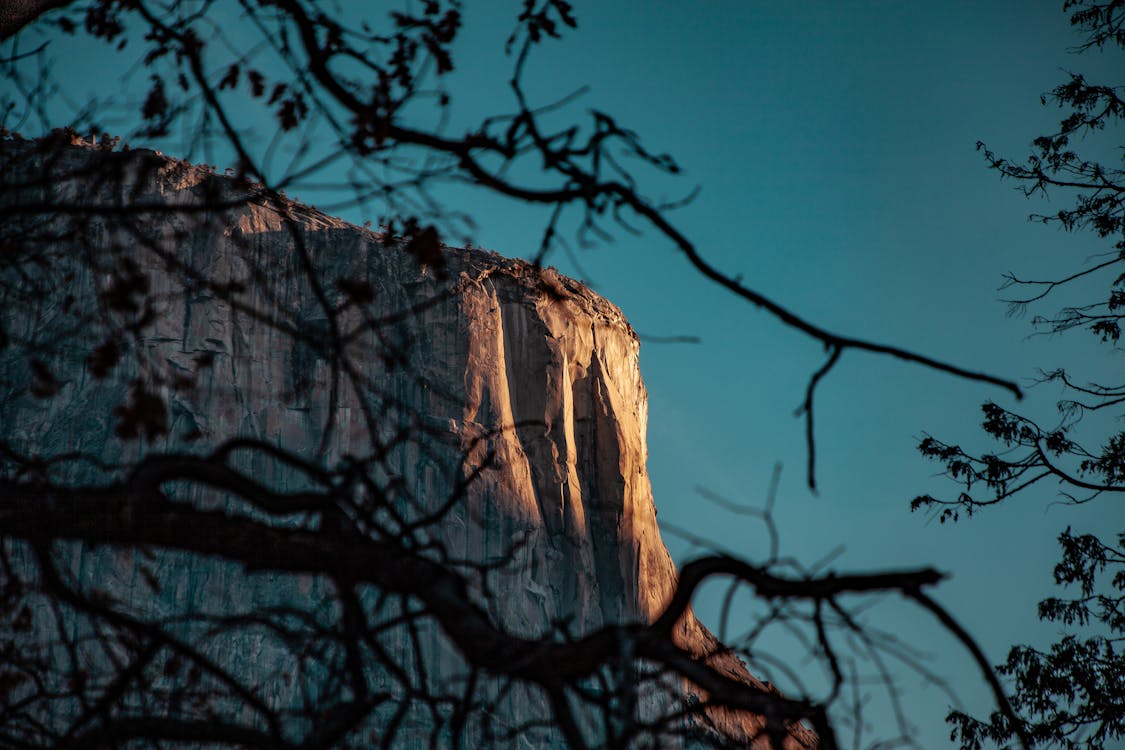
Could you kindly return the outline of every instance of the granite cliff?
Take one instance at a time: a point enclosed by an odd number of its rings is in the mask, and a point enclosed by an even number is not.
[[[676,569],[660,537],[646,465],[646,394],[638,366],[639,340],[617,307],[558,272],[474,249],[429,246],[373,233],[284,198],[259,196],[254,185],[145,150],[120,151],[56,139],[51,149],[32,141],[3,141],[5,196],[72,208],[66,212],[5,220],[8,233],[39,237],[47,260],[5,280],[0,301],[9,346],[0,371],[0,434],[21,454],[85,454],[89,461],[59,461],[55,476],[105,478],[147,451],[206,451],[241,437],[281,447],[323,467],[363,462],[379,492],[393,498],[395,526],[475,579],[480,601],[505,630],[526,637],[576,637],[609,623],[653,621],[676,586]],[[284,582],[218,561],[157,552],[146,575],[159,578],[159,595],[148,590],[138,562],[127,553],[74,548],[70,558],[76,577],[100,583],[146,617],[287,606],[315,609],[332,598],[331,584],[306,577]],[[301,686],[280,666],[293,660],[275,638],[259,633],[234,642],[197,632],[186,621],[182,631],[237,672],[255,675],[263,699],[280,706],[300,701]],[[459,686],[467,681],[464,663],[431,623],[387,627],[381,644],[414,677],[386,674],[376,680],[393,692],[396,681]],[[504,744],[500,728],[533,723],[551,710],[536,691],[483,679],[477,689],[490,697],[489,718],[466,730],[476,743]],[[759,685],[690,612],[676,626],[675,642],[737,680]],[[695,722],[694,737],[765,747],[758,717],[715,712]],[[685,683],[666,680],[640,697],[642,717],[666,716],[697,697]],[[309,480],[290,464],[255,453],[238,461],[271,486],[296,491]],[[423,705],[404,711],[402,738],[424,738],[431,718]],[[557,729],[531,726],[520,741],[541,746],[562,743]],[[388,622],[410,610],[406,602],[380,602]],[[117,353],[104,349],[111,331],[128,334]],[[86,208],[120,206],[122,213]],[[202,498],[219,507],[231,500]]]

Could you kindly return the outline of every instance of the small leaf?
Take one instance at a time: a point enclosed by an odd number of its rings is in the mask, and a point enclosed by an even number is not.
[[[29,364],[31,369],[33,378],[30,388],[30,393],[37,398],[48,398],[58,393],[62,385],[55,377],[46,363],[39,359],[32,359]]]
[[[236,88],[238,84],[240,72],[240,66],[236,62],[229,67],[218,85],[219,90],[232,89]]]
[[[114,412],[119,420],[114,433],[122,439],[135,439],[143,435],[149,441],[168,433],[168,411],[165,402],[159,395],[147,390],[140,381],[135,381],[128,403],[119,405]]]
[[[157,120],[164,117],[167,111],[168,103],[165,93],[163,80],[159,76],[153,75],[151,78],[152,83],[142,108],[142,117],[146,120]]]
[[[88,367],[92,376],[97,379],[104,379],[119,361],[121,353],[118,344],[112,339],[108,339],[91,353],[86,361]]]
[[[415,222],[411,221],[408,225],[408,239],[406,247],[406,252],[413,256],[422,264],[433,267],[439,278],[446,278],[445,267],[445,262],[437,229],[431,224],[419,229]]]
[[[336,280],[336,285],[339,290],[353,302],[359,304],[367,304],[372,302],[375,297],[375,292],[371,284],[367,280],[359,279],[342,278]]]
[[[247,77],[251,87],[251,94],[255,97],[261,97],[265,90],[264,77],[258,70],[249,70],[247,73]]]
[[[284,94],[288,87],[286,83],[277,83],[274,87],[272,92],[267,102],[268,105],[274,105]]]

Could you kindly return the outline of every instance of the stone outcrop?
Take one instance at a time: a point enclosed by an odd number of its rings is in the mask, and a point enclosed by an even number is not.
[[[498,566],[481,581],[480,599],[503,628],[529,638],[585,634],[605,624],[654,620],[673,593],[677,572],[660,536],[646,465],[646,395],[638,367],[638,338],[617,307],[558,272],[479,250],[443,247],[438,257],[290,201],[254,197],[254,186],[144,150],[111,151],[83,143],[45,150],[37,142],[9,140],[1,144],[8,187],[24,180],[19,196],[60,205],[132,207],[127,219],[79,212],[20,224],[20,231],[42,233],[52,261],[24,286],[7,279],[0,301],[8,337],[40,351],[48,375],[25,366],[9,347],[0,402],[0,431],[18,447],[52,454],[83,450],[108,466],[133,460],[143,450],[204,450],[241,435],[279,445],[327,467],[379,453],[372,475],[406,519],[422,519],[452,497],[457,499],[439,518],[415,531],[454,559]],[[166,612],[328,601],[330,586],[305,579],[288,586],[214,561],[200,563],[168,552],[156,562],[164,587],[145,607]],[[676,641],[741,681],[756,682],[689,612],[677,628]],[[141,599],[143,586],[129,558],[77,551],[76,566],[98,567],[116,590]],[[454,650],[434,632],[423,646],[427,679],[437,683],[461,680],[465,669]],[[108,377],[94,377],[95,354],[110,329],[93,312],[108,309],[105,319],[136,334]],[[241,668],[269,676],[272,644],[268,638],[248,644],[208,643]],[[549,714],[543,696],[515,689],[495,709],[508,725]],[[759,728],[755,718],[715,713],[695,730],[746,744]],[[248,468],[277,487],[295,489],[304,481],[298,472],[258,457]],[[687,686],[671,685],[644,698],[653,717],[691,696]],[[153,428],[148,440],[120,440],[123,404]],[[326,305],[337,310],[336,335],[350,369],[333,367],[322,345],[331,339]],[[408,651],[407,636],[388,635],[388,650]],[[267,699],[293,701],[294,688],[278,687]],[[67,470],[95,478],[102,470],[89,463]],[[542,729],[535,743],[562,742],[554,730]],[[168,411],[144,401],[155,394]]]

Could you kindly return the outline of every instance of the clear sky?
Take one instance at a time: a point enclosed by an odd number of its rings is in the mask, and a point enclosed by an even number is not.
[[[1089,380],[1120,370],[1120,362],[1087,334],[1029,338],[1029,319],[1007,318],[997,289],[1006,270],[1036,276],[1068,272],[1109,243],[1026,222],[1027,212],[1050,207],[1029,202],[985,167],[976,140],[1014,157],[1025,155],[1031,139],[1056,125],[1057,112],[1039,105],[1039,95],[1076,68],[1119,84],[1121,56],[1067,54],[1075,38],[1057,0],[921,3],[576,0],[579,29],[538,49],[527,74],[533,103],[544,104],[588,84],[572,113],[601,108],[640,134],[648,148],[673,154],[685,171],[677,181],[659,181],[654,194],[676,199],[699,185],[699,196],[672,217],[709,260],[827,328],[916,350],[1016,380],[1065,364]],[[651,233],[616,232],[613,244],[576,250],[581,269],[560,253],[547,260],[617,303],[642,335],[698,335],[702,344],[643,344],[641,365],[650,396],[649,464],[660,521],[682,527],[750,560],[767,554],[762,526],[702,499],[698,487],[747,504],[763,503],[775,463],[784,464],[776,514],[783,552],[809,564],[844,546],[834,565],[841,570],[935,566],[952,574],[937,594],[998,663],[1013,640],[1045,641],[1055,633],[1035,619],[1035,603],[1051,591],[1051,569],[1058,555],[1054,537],[1063,529],[1119,528],[1125,515],[1105,502],[1080,509],[1058,506],[1051,486],[951,528],[907,510],[912,496],[955,492],[913,448],[923,431],[962,444],[988,446],[978,428],[980,402],[1013,403],[1002,391],[887,359],[849,352],[817,393],[819,497],[805,489],[803,423],[792,415],[823,355],[817,344],[698,278],[669,242]],[[468,2],[453,80],[455,127],[512,106],[502,47],[518,2]],[[920,648],[968,707],[991,711],[987,691],[956,643],[904,604],[871,609],[866,619]],[[488,196],[450,188],[442,197],[477,220],[474,243],[510,255],[534,255],[546,216]],[[900,685],[922,747],[946,747],[948,697],[907,674]],[[87,45],[75,44],[58,57],[76,89],[106,78]],[[1057,390],[1034,389],[1027,410],[1051,422]],[[707,589],[697,607],[705,620],[715,617],[719,588]],[[679,561],[700,551],[666,532],[665,539]],[[867,721],[885,726],[888,708],[875,702]],[[373,217],[351,209],[344,217],[359,222]],[[301,195],[312,204],[333,196]]]

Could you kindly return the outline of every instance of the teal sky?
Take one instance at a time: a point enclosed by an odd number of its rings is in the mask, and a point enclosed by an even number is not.
[[[1073,68],[1108,83],[1120,83],[1121,54],[1067,54],[1076,41],[1058,1],[803,3],[577,0],[578,30],[540,47],[529,65],[527,87],[539,105],[589,85],[570,113],[602,109],[639,133],[650,150],[672,153],[685,171],[677,180],[658,179],[649,195],[676,199],[699,187],[698,198],[671,216],[712,263],[829,329],[900,346],[1020,381],[1063,364],[1083,379],[1109,379],[1121,364],[1089,334],[1030,338],[1029,318],[1007,318],[997,289],[1006,270],[1035,277],[1067,274],[1110,243],[1027,222],[1025,215],[1051,206],[1026,199],[984,166],[977,139],[1007,156],[1024,156],[1033,137],[1051,131],[1059,117],[1038,98]],[[1050,592],[1060,530],[1119,529],[1125,516],[1107,501],[1080,508],[1061,506],[1049,485],[951,528],[907,509],[912,496],[955,492],[914,450],[922,432],[969,446],[989,446],[978,427],[981,401],[1013,405],[1004,392],[904,363],[848,351],[817,393],[818,497],[805,488],[803,422],[793,417],[809,375],[823,360],[819,345],[703,281],[661,236],[616,231],[613,244],[575,250],[581,269],[559,252],[547,260],[617,303],[642,335],[698,335],[702,344],[642,344],[641,364],[650,397],[649,464],[660,521],[682,527],[750,560],[768,554],[762,525],[701,499],[698,487],[753,506],[764,502],[775,463],[784,465],[776,512],[782,552],[809,564],[844,546],[834,565],[841,570],[935,566],[953,576],[936,593],[997,663],[1014,641],[1046,642],[1055,632],[1035,618],[1035,603]],[[449,90],[455,95],[451,131],[512,106],[503,46],[519,2],[466,3],[466,25]],[[947,680],[966,706],[986,713],[992,706],[975,669],[953,640],[908,606],[888,603],[866,611],[867,622],[896,634],[929,656],[928,667]],[[452,187],[439,197],[476,219],[475,244],[509,255],[534,255],[546,215],[496,198]],[[947,747],[947,695],[901,671],[904,702],[923,748]],[[105,94],[113,55],[100,47],[57,41],[57,71],[72,82],[78,101],[87,85]],[[1058,391],[1044,386],[1029,393],[1027,412],[1052,423]],[[875,736],[893,734],[887,706],[875,697],[867,717]],[[705,589],[697,608],[705,620],[714,618],[722,589]],[[665,540],[679,561],[701,551],[665,531]],[[295,192],[314,205],[347,197]],[[342,215],[358,223],[376,217],[351,208]],[[777,640],[777,654],[796,659],[793,644]],[[1053,313],[1062,299],[1037,310]]]

